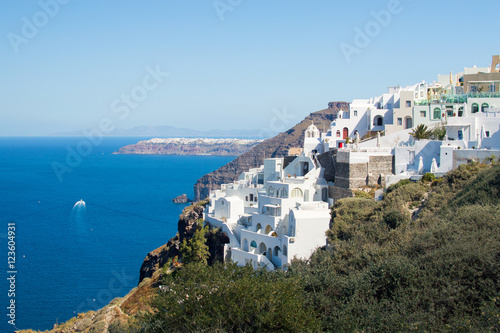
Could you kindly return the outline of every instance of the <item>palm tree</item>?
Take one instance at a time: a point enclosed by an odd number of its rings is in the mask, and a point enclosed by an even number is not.
[[[433,133],[426,125],[422,124],[421,124],[414,128],[410,134],[411,135],[417,140],[426,139],[430,138],[431,137]]]

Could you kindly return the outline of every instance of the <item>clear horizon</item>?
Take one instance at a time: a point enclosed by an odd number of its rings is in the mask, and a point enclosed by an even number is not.
[[[292,127],[310,113],[326,108],[330,101],[351,101],[355,98],[369,98],[386,92],[388,86],[413,84],[421,81],[432,82],[441,74],[461,72],[464,67],[488,67],[493,54],[499,54],[496,21],[500,4],[496,2],[483,6],[463,1],[444,1],[440,2],[401,0],[335,3],[323,0],[312,3],[269,3],[265,1],[217,0],[194,4],[176,1],[152,1],[146,4],[129,1],[99,1],[42,0],[37,2],[21,1],[6,4],[0,15],[2,60],[0,86],[2,93],[0,136],[44,136],[56,133],[101,128],[132,128],[138,126],[171,126],[196,130],[269,129],[274,132]],[[469,22],[481,22],[481,29],[470,29]]]

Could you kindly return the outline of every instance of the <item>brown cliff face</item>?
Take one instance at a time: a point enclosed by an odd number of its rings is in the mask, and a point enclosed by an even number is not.
[[[203,206],[197,204],[186,207],[183,212],[179,217],[178,226],[178,231],[176,235],[168,241],[168,243],[148,253],[141,266],[140,273],[139,284],[145,278],[152,277],[155,272],[162,267],[171,259],[179,255],[180,245],[185,237],[188,239],[192,237],[197,227],[198,220],[203,218]]]
[[[178,226],[178,231],[176,235],[168,241],[168,243],[148,253],[140,269],[140,273],[139,284],[146,278],[152,277],[156,271],[163,267],[169,260],[179,255],[180,245],[184,239],[189,240],[194,234],[197,229],[199,221],[203,218],[204,203],[196,203],[185,208],[179,217]],[[210,255],[208,259],[208,264],[212,264],[216,261],[223,261],[223,252],[224,244],[229,243],[229,239],[227,235],[217,230],[211,229],[205,236]]]
[[[299,123],[287,131],[282,133],[259,144],[253,148],[217,170],[205,175],[197,181],[194,187],[195,200],[200,200],[208,197],[210,190],[219,189],[221,184],[230,183],[236,180],[241,173],[250,169],[262,165],[264,158],[276,158],[286,156],[290,147],[302,147],[304,140],[304,132],[312,122],[322,131],[330,127],[330,123],[336,118],[337,114],[340,109],[349,110],[349,103],[345,102],[331,102],[328,109],[323,110],[312,113]]]

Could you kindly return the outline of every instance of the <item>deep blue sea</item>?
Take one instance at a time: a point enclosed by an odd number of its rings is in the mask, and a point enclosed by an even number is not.
[[[15,328],[8,323],[9,303],[14,298],[16,328],[49,329],[57,322],[64,322],[78,313],[101,308],[114,298],[123,296],[138,283],[140,265],[147,253],[164,244],[176,233],[178,217],[185,205],[172,204],[171,199],[183,193],[193,196],[193,186],[198,178],[230,161],[234,157],[145,155],[112,155],[118,148],[138,141],[142,138],[107,138],[96,146],[81,138],[0,138],[0,213],[2,224],[0,228],[0,263],[3,274],[0,285],[1,301],[0,332],[12,332]],[[14,269],[8,267],[8,223],[15,223],[16,260]],[[6,279],[15,274],[15,297],[9,297],[10,282]],[[86,203],[85,207],[75,204],[81,199]]]

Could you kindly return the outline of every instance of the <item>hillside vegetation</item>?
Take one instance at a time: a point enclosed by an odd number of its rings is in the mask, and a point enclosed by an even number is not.
[[[296,260],[284,272],[253,271],[250,267],[239,267],[231,263],[206,265],[202,257],[208,255],[198,236],[185,243],[192,259],[164,268],[157,295],[149,300],[149,311],[141,312],[126,323],[109,327],[110,332],[468,332],[500,332],[500,164],[488,165],[474,163],[461,166],[437,181],[429,176],[424,181],[413,183],[403,181],[389,187],[383,200],[378,202],[372,199],[350,198],[339,200],[333,208],[330,228],[327,232],[328,246],[317,250],[308,261]],[[198,228],[195,233],[205,233],[204,228]]]

